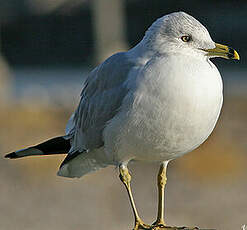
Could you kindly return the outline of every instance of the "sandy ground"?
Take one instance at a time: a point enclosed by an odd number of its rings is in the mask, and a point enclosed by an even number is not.
[[[36,157],[10,161],[0,157],[0,230],[46,230],[113,229],[130,229],[133,225],[133,219],[126,193],[118,178],[118,170],[110,167],[80,179],[67,179],[56,176],[56,172],[64,156],[51,156],[47,157]],[[247,183],[246,179],[247,171],[247,144],[246,140],[247,134],[247,98],[229,97],[225,99],[225,103],[221,117],[216,129],[208,141],[197,150],[172,162],[169,166],[168,173],[168,181],[166,193],[166,222],[171,225],[196,226],[226,230],[241,229],[242,224],[247,224]],[[0,108],[1,127],[0,134],[0,147],[2,154],[17,149],[39,142],[50,137],[63,134],[64,125],[69,116],[71,111],[54,108],[40,107],[36,105],[27,106],[17,105],[11,107]],[[142,163],[132,163],[130,167],[132,174],[134,195],[141,215],[146,222],[150,223],[155,219],[156,213],[157,192],[156,185],[156,175],[159,165]]]

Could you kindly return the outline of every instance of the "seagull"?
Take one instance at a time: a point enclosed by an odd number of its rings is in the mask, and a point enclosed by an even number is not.
[[[5,157],[14,159],[34,155],[67,154],[58,172],[59,176],[77,178],[113,164],[119,168],[120,178],[126,188],[135,220],[134,230],[143,229],[178,229],[178,227],[168,227],[164,219],[164,196],[166,181],[166,173],[168,162],[194,150],[206,140],[214,129],[222,107],[223,97],[223,88],[221,76],[216,66],[211,62],[211,58],[219,57],[227,59],[239,59],[238,53],[230,47],[216,43],[212,40],[206,28],[196,19],[184,12],[175,12],[157,19],[146,32],[144,38],[134,47],[126,52],[116,53],[91,71],[88,75],[82,90],[79,105],[69,120],[66,127],[66,135],[54,138],[34,146],[7,154]],[[138,213],[131,190],[131,177],[127,166],[130,161],[160,162],[158,177],[158,212],[156,221],[150,225],[143,222]]]

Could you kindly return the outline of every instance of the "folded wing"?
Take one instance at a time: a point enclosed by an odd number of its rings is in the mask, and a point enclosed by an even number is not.
[[[103,130],[107,123],[109,121],[114,117],[120,108],[124,97],[125,97],[128,91],[126,81],[133,64],[127,57],[126,53],[117,53],[109,58],[90,73],[85,82],[84,87],[81,93],[81,99],[79,105],[67,127],[67,134],[71,141],[71,146],[70,155],[74,153],[78,154],[78,152],[85,152],[85,150],[92,150],[100,147],[104,145],[102,134]]]

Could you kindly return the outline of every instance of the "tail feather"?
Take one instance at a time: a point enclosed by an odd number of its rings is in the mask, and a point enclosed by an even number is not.
[[[7,155],[6,153],[5,158],[14,159],[20,158],[22,156],[19,156],[15,153],[17,152],[13,152],[8,154]]]
[[[42,155],[48,155],[57,154],[68,153],[71,147],[70,142],[71,141],[66,139],[62,136],[60,137],[53,138],[40,144],[24,149],[19,150],[5,155],[5,158],[15,159],[27,156]]]
[[[110,164],[111,164],[104,151],[103,148],[98,148],[100,149],[95,149],[91,151],[76,152],[72,154],[67,155],[67,156],[60,167],[58,172],[57,175],[65,177],[74,178],[79,178],[86,174],[93,172],[106,167]]]

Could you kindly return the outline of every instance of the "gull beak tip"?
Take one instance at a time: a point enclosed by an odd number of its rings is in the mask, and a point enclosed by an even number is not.
[[[237,51],[234,49],[230,47],[228,47],[229,51],[228,52],[228,57],[229,59],[240,60],[240,57]]]
[[[239,60],[240,60],[240,57],[236,50],[234,50],[234,58],[232,59]]]

